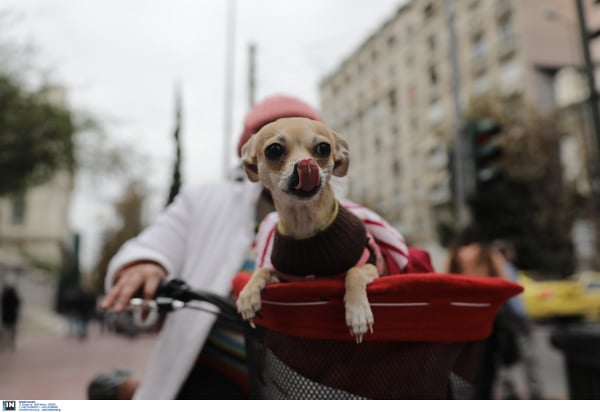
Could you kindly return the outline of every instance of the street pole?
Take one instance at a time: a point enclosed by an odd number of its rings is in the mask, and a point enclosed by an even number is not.
[[[583,0],[576,0],[582,49],[584,60],[584,67],[589,89],[589,95],[588,100],[591,113],[594,136],[597,146],[597,152],[600,153],[600,109],[598,100],[599,94],[596,87],[595,74],[595,66],[592,60],[589,43],[590,39],[590,34],[587,25]]]
[[[466,180],[473,176],[468,176],[465,170],[466,160],[466,147],[462,138],[463,132],[463,125],[461,103],[460,69],[458,59],[458,44],[456,30],[456,7],[455,0],[445,0],[445,7],[448,29],[449,51],[448,51],[451,64],[451,80],[453,104],[453,147],[454,159],[453,166],[455,178],[455,197],[454,201],[459,227],[464,227],[469,221],[469,214],[466,202],[467,190]]]
[[[591,194],[594,213],[593,221],[595,222],[597,238],[600,233],[600,223],[598,220],[600,217],[600,167],[598,166],[600,159],[600,125],[599,94],[596,86],[595,73],[595,66],[592,60],[589,41],[593,38],[597,37],[600,32],[597,29],[592,35],[588,28],[583,0],[576,0],[576,4],[581,42],[582,49],[584,60],[584,67],[589,90],[588,103],[592,123],[594,138],[596,145],[595,155],[593,156],[592,169]]]
[[[235,45],[235,0],[228,0],[227,9],[226,34],[225,65],[224,105],[224,133],[223,140],[224,144],[223,153],[223,176],[228,179],[229,171],[229,163],[231,147],[233,104],[234,63]]]
[[[256,91],[256,44],[250,43],[248,51],[249,56],[248,79],[248,97],[249,109],[251,109],[255,104],[256,99],[255,95]]]

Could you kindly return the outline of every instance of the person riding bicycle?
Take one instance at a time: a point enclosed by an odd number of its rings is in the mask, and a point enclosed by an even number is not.
[[[259,184],[240,179],[185,186],[174,201],[154,223],[135,238],[126,242],[110,262],[105,282],[107,293],[100,305],[103,310],[125,311],[130,299],[140,290],[147,299],[152,298],[161,282],[170,277],[180,277],[191,286],[224,296],[229,294],[233,276],[241,270],[252,270],[252,245],[257,223],[274,208],[269,195]],[[128,397],[134,390],[136,399],[221,398],[229,399],[243,397],[244,392],[230,374],[224,373],[222,353],[211,353],[210,339],[219,334],[213,330],[214,316],[197,312],[179,311],[168,316],[163,326],[143,379],[139,383],[119,370],[114,375],[123,397]],[[243,144],[264,125],[283,117],[305,117],[321,121],[321,116],[316,109],[295,97],[284,95],[274,95],[255,105],[245,117],[244,128],[239,139],[238,156]]]

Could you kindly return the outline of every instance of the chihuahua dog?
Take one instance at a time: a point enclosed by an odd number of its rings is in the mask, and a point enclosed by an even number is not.
[[[345,280],[345,292],[344,299],[346,323],[359,344],[365,332],[372,331],[374,320],[367,296],[366,287],[370,282],[387,271],[379,250],[366,230],[362,221],[340,205],[330,184],[332,176],[342,177],[346,175],[349,165],[349,150],[347,141],[321,122],[303,118],[283,118],[264,126],[242,147],[242,161],[245,172],[250,180],[256,182],[260,181],[271,193],[279,219],[271,254],[272,268],[257,268],[240,294],[236,303],[238,311],[245,320],[252,321],[261,307],[261,291],[267,284],[281,280],[311,279],[321,277],[343,276]]]

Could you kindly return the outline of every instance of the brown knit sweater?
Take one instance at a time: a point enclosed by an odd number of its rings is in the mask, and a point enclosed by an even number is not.
[[[288,236],[282,235],[277,229],[274,238],[271,261],[276,271],[285,274],[302,277],[313,275],[317,277],[322,277],[338,275],[344,273],[358,262],[367,246],[367,234],[363,222],[355,215],[340,205],[338,215],[329,227],[310,238],[298,240]],[[375,254],[371,253],[370,263],[374,258]]]

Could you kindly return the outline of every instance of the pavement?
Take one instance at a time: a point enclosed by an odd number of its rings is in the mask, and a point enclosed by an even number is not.
[[[0,398],[5,399],[36,400],[78,400],[87,399],[87,385],[97,374],[110,371],[115,368],[128,368],[138,375],[142,374],[156,339],[156,335],[146,334],[131,338],[108,332],[102,332],[98,324],[94,323],[90,325],[88,338],[83,340],[67,336],[67,321],[54,313],[29,307],[24,310],[15,350],[4,347],[0,349]]]

